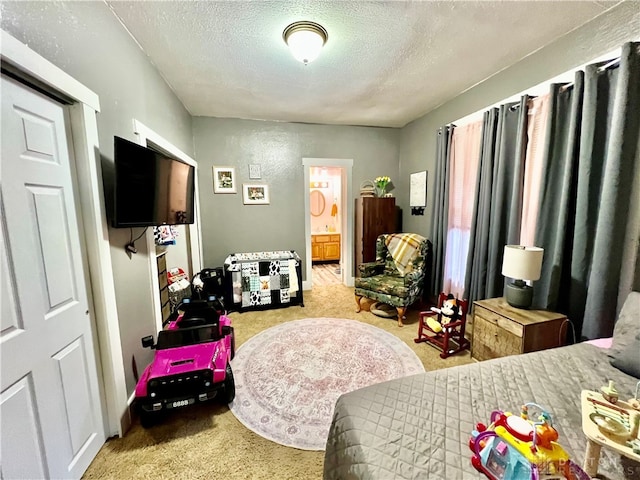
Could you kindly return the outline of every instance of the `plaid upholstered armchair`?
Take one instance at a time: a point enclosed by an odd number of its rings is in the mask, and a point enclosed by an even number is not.
[[[355,280],[355,297],[358,313],[361,309],[360,300],[365,297],[396,307],[398,318],[398,326],[403,326],[402,322],[407,308],[421,297],[426,279],[430,275],[432,248],[431,242],[418,234],[404,233],[397,234],[383,234],[378,237],[376,243],[376,261],[359,265],[359,275]]]

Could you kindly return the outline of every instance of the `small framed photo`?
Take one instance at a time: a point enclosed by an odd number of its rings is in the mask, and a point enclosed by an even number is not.
[[[261,171],[260,164],[250,164],[249,167],[249,178],[252,179],[260,179],[261,177]]]
[[[255,204],[270,204],[268,185],[264,184],[243,184],[243,203],[248,205]]]
[[[232,167],[217,167],[213,166],[213,179],[214,193],[236,193],[236,184],[235,169]]]

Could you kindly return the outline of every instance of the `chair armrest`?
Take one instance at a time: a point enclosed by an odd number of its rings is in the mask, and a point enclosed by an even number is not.
[[[366,262],[368,263],[363,263],[358,266],[361,277],[370,277],[382,273],[384,267],[384,263],[372,262]]]
[[[462,325],[464,321],[460,320],[456,320],[456,321],[446,324],[442,325],[444,329],[445,328],[454,328]]]
[[[424,276],[424,272],[421,270],[415,270],[408,273],[404,276],[404,284],[405,286],[412,285],[420,281]]]
[[[457,320],[446,324],[441,324],[442,329],[451,329],[456,328],[463,325],[464,322],[460,319]],[[438,317],[439,313],[432,311],[421,311],[423,312],[419,312],[419,317],[421,321],[425,317]]]

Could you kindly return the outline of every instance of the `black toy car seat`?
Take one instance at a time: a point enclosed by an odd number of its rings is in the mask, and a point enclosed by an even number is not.
[[[210,301],[198,299],[184,299],[181,308],[184,312],[182,318],[178,324],[178,328],[187,328],[208,325],[218,325],[221,312],[216,309]]]
[[[223,269],[219,267],[215,268],[205,268],[195,275],[192,280],[192,290],[194,297],[204,299],[214,296],[218,298],[221,302],[224,295]]]

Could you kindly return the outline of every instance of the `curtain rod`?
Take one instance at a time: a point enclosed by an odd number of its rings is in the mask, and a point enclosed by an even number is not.
[[[602,72],[610,68],[619,66],[621,58],[619,57],[614,59],[613,59],[608,62],[597,69],[598,73]],[[574,82],[570,82],[565,84],[560,87],[560,91],[563,92],[573,87],[574,86]]]
[[[620,63],[620,57],[617,58],[612,60],[599,68],[598,71],[601,72],[609,68],[614,67],[618,67]]]

